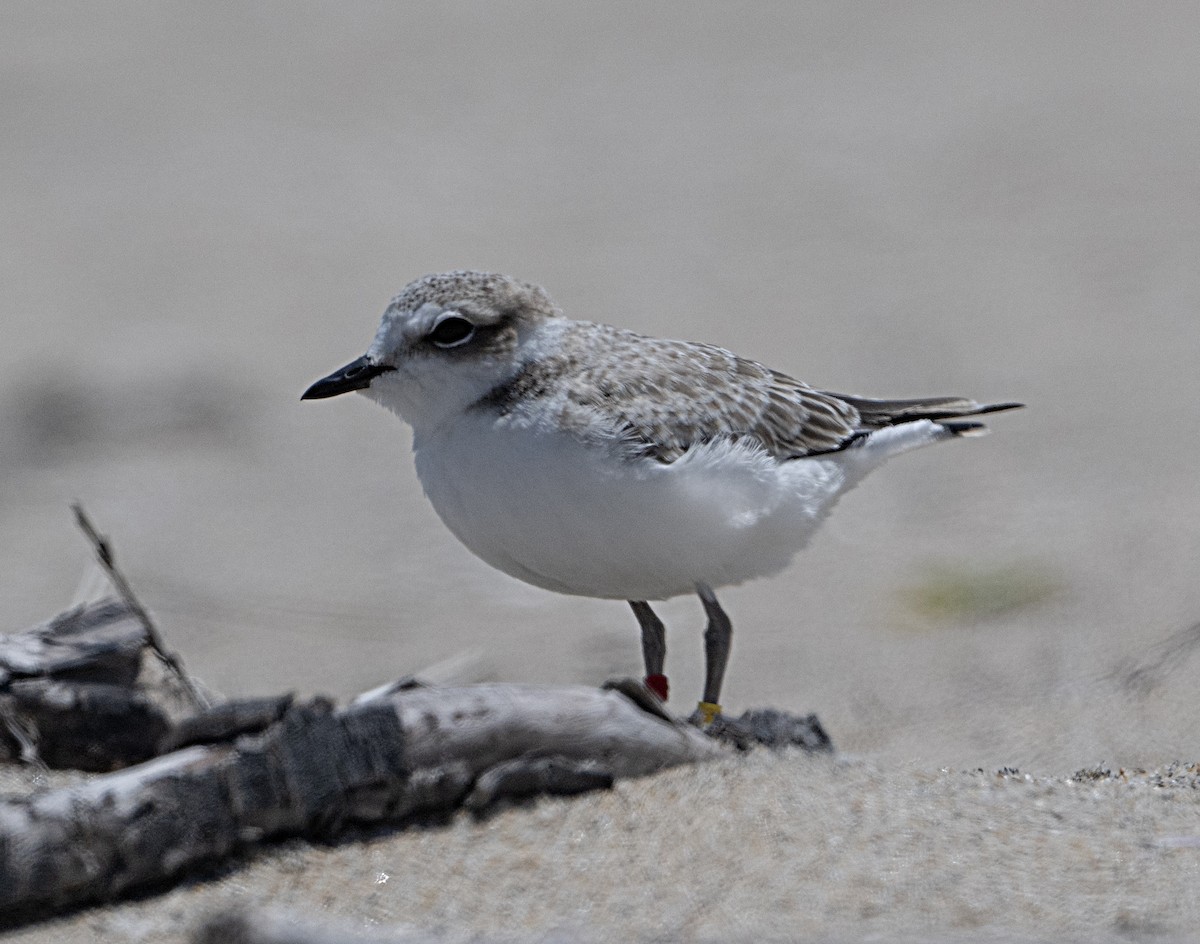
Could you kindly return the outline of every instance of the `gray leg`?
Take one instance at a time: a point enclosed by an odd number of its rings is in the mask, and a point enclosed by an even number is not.
[[[720,692],[731,648],[732,632],[731,622],[719,604],[712,589],[705,584],[697,584],[696,589],[709,620],[704,634],[706,661],[706,672],[703,701],[711,705],[719,705]]]
[[[642,636],[642,647],[646,676],[662,675],[665,663],[666,647],[664,625],[646,601],[628,601],[640,625]]]

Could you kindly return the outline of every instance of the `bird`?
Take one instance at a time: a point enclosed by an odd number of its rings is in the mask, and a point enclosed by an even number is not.
[[[396,414],[411,427],[415,467],[422,488],[442,522],[475,556],[510,576],[556,593],[627,601],[640,627],[646,687],[667,700],[665,628],[650,603],[694,592],[706,613],[704,685],[693,719],[705,726],[721,715],[720,694],[732,643],[732,624],[714,591],[781,572],[816,531],[839,498],[887,459],[918,447],[987,432],[974,417],[1023,406],[1014,402],[981,403],[963,398],[875,399],[820,390],[713,344],[652,338],[610,325],[567,318],[540,286],[501,274],[460,270],[418,277],[390,301],[367,353],[307,387],[305,401],[358,392]]]

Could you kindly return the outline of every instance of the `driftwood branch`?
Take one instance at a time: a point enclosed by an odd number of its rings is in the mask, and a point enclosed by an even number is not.
[[[550,689],[495,684],[453,688],[411,688],[336,710],[324,699],[291,706],[264,731],[208,746],[194,745],[80,786],[0,805],[0,915],[17,917],[113,898],[143,886],[161,883],[205,863],[219,860],[264,839],[287,836],[329,837],[348,826],[447,813],[462,806],[479,811],[498,800],[540,793],[572,793],[609,786],[614,778],[638,776],[674,765],[705,760],[725,753],[722,747],[687,724],[670,722],[641,709],[619,692],[575,687]]]
[[[0,753],[59,766],[103,771],[143,762],[76,787],[0,803],[0,923],[16,923],[90,902],[109,901],[137,889],[166,883],[204,864],[220,861],[265,840],[290,836],[329,838],[357,825],[397,822],[465,809],[479,815],[502,803],[543,794],[570,794],[610,787],[615,778],[640,776],[669,766],[706,760],[755,743],[829,750],[829,742],[816,720],[767,711],[721,719],[704,733],[668,713],[638,680],[617,680],[602,690],[501,685],[428,686],[412,677],[368,691],[339,710],[323,698],[297,704],[290,695],[233,701],[172,721],[165,694],[143,683],[147,629],[125,600],[107,600],[71,610],[44,624],[0,641]]]
[[[210,707],[210,700],[186,671],[179,656],[168,649],[148,612],[139,601],[127,579],[116,565],[111,543],[99,533],[84,510],[81,503],[77,502],[71,505],[78,525],[93,547],[98,561],[129,611],[137,618],[144,628],[149,645],[156,656],[172,673],[183,687],[196,708],[202,710]]]
[[[53,767],[106,772],[145,760],[158,753],[157,744],[170,728],[166,711],[137,682],[147,641],[144,625],[124,602],[110,599],[72,609],[25,632],[0,637],[0,759],[40,763]]]

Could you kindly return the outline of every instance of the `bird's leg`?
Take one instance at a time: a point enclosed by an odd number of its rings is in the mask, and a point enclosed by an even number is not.
[[[665,627],[646,601],[628,601],[641,628],[646,685],[662,699],[667,701],[669,690],[667,679],[663,673],[666,651]]]
[[[697,708],[702,721],[707,724],[722,711],[719,702],[720,692],[731,648],[732,632],[731,621],[720,605],[711,587],[705,584],[697,584],[696,589],[709,620],[704,634],[706,663],[706,669],[703,699]]]

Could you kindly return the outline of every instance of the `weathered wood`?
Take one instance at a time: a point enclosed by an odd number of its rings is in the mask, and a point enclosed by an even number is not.
[[[711,737],[745,751],[755,746],[765,746],[777,750],[794,746],[811,753],[831,753],[833,749],[832,741],[815,714],[802,716],[770,708],[749,710],[736,718],[724,715],[718,716],[705,732]]]
[[[416,687],[355,703],[337,711],[324,699],[293,705],[267,730],[214,746],[192,746],[87,784],[0,805],[0,920],[25,920],[33,914],[114,898],[139,887],[166,882],[203,863],[217,861],[264,838],[288,836],[328,837],[351,824],[368,824],[452,811],[468,801],[476,811],[504,797],[519,797],[534,792],[571,792],[605,786],[615,777],[630,777],[718,756],[725,750],[694,728],[647,713],[619,692],[578,687],[549,689],[493,684],[453,688]]]
[[[111,598],[72,608],[44,623],[21,632],[0,636],[0,686],[15,678],[46,676],[131,686],[139,671],[142,651],[147,642],[146,630],[131,609],[121,601]]]
[[[166,753],[196,744],[209,744],[232,740],[240,735],[261,731],[281,720],[295,698],[291,693],[280,696],[238,699],[214,706],[199,714],[182,719],[158,743],[157,753]]]
[[[157,745],[170,726],[164,709],[136,686],[147,638],[143,624],[123,601],[108,599],[69,610],[46,623],[20,633],[0,637],[0,759],[43,763],[51,767],[106,772],[146,760],[158,753]]]
[[[165,713],[142,692],[114,684],[54,681],[49,679],[22,679],[11,682],[0,696],[0,715],[21,727],[38,760],[50,768],[106,772],[142,762],[158,754],[158,744],[167,733],[170,725]]]

